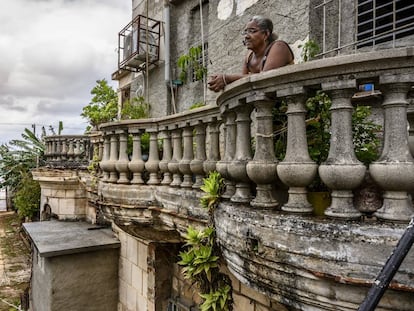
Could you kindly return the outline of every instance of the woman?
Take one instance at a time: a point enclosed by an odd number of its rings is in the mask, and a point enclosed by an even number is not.
[[[281,40],[277,40],[277,36],[273,32],[273,24],[270,19],[259,16],[254,16],[247,24],[242,33],[244,37],[243,44],[250,50],[245,59],[243,66],[242,74],[225,74],[213,75],[208,83],[210,90],[217,92],[223,89],[228,84],[241,78],[253,73],[257,73],[281,67],[289,64],[293,64],[294,60],[294,55],[288,44]]]

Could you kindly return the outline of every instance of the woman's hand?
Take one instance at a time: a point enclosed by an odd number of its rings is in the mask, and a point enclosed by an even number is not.
[[[214,75],[210,76],[210,80],[208,82],[208,88],[213,91],[216,92],[218,92],[224,89],[225,86],[227,85],[225,76],[224,74],[220,74],[218,75]]]

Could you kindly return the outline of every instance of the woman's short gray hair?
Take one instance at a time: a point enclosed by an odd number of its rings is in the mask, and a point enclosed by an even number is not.
[[[270,42],[277,40],[278,36],[274,33],[273,32],[273,24],[271,20],[262,16],[258,15],[254,16],[249,20],[255,22],[261,30],[265,31],[269,31],[270,34],[268,40]]]

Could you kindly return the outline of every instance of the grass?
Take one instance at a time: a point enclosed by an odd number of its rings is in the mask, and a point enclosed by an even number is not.
[[[21,222],[19,219],[17,214],[0,214],[0,230],[3,231],[5,236],[0,239],[0,246],[3,259],[5,264],[6,274],[10,280],[9,284],[0,286],[0,311],[14,311],[20,309],[10,306],[13,305],[17,307],[20,305],[20,296],[29,285],[30,270],[30,250],[27,248],[20,235],[21,229]],[[19,275],[21,271],[26,271],[27,278]]]

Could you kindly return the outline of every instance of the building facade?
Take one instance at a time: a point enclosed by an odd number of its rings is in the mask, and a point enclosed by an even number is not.
[[[414,212],[412,198],[414,179],[414,115],[413,105],[414,67],[412,15],[414,8],[408,1],[341,0],[280,1],[276,0],[156,1],[132,1],[132,18],[119,33],[118,66],[112,76],[119,81],[119,105],[140,95],[151,105],[151,119],[123,120],[101,125],[99,133],[84,137],[54,136],[46,138],[48,166],[33,173],[42,188],[42,212],[47,206],[59,220],[83,220],[111,228],[120,243],[118,279],[112,281],[118,286],[117,306],[120,311],[196,310],[202,301],[198,288],[185,279],[178,261],[188,226],[204,229],[209,223],[209,213],[200,206],[202,179],[216,169],[225,179],[226,189],[214,214],[217,241],[222,253],[222,270],[232,281],[233,311],[311,310],[357,310],[404,231]],[[240,34],[250,17],[259,14],[273,19],[275,33],[291,45],[296,57],[294,65],[247,77],[230,84],[219,95],[206,90],[204,81],[196,76],[197,62],[207,68],[207,74],[239,72],[246,52]],[[325,91],[331,97],[329,154],[326,161],[317,163],[310,159],[306,134],[306,99],[317,90]],[[371,163],[365,165],[356,157],[352,135],[352,114],[356,106],[368,106],[377,112],[377,120],[382,126],[380,155]],[[414,259],[412,249],[401,266],[376,310],[411,310],[414,299]],[[275,157],[272,108],[279,102],[286,102],[286,154],[280,159]],[[318,177],[326,184],[331,198],[330,206],[318,216],[308,199],[309,185]],[[184,80],[177,63],[181,56],[190,54],[190,49],[201,46]],[[313,61],[304,62],[302,50],[314,41],[320,49]],[[90,175],[85,169],[93,149],[99,157],[99,170]],[[144,132],[150,136],[149,154],[144,158],[140,142]],[[189,107],[200,102],[206,105],[195,110]]]

